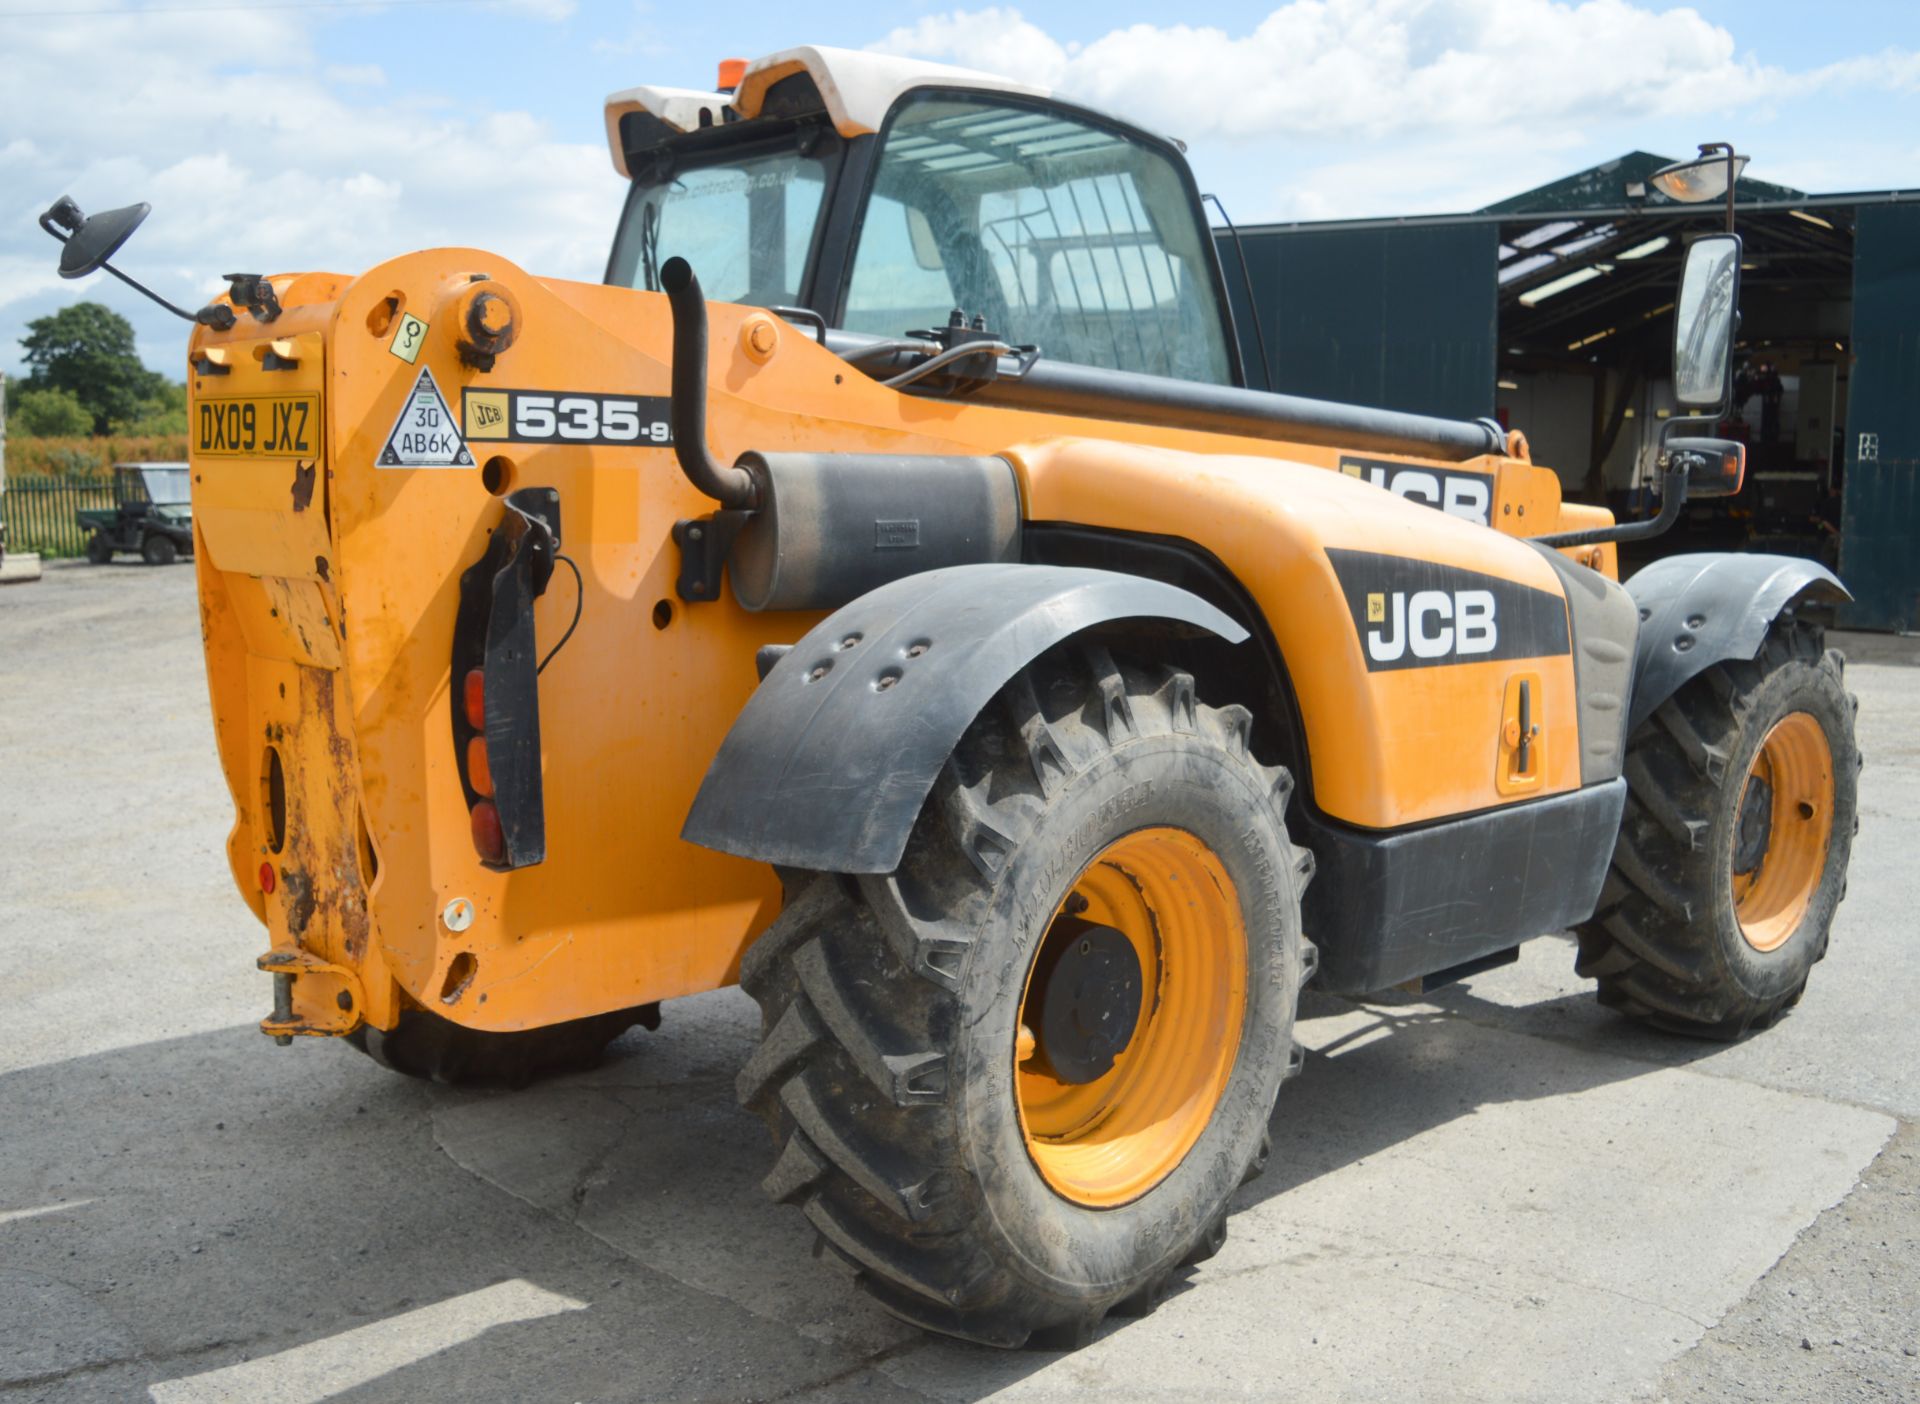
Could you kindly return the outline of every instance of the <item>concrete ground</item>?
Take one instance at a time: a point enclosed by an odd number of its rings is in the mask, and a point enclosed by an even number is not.
[[[1730,1049],[1654,1035],[1596,1008],[1561,935],[1533,941],[1519,964],[1425,998],[1310,999],[1301,1033],[1315,1054],[1278,1103],[1273,1169],[1243,1192],[1228,1245],[1151,1318],[1115,1323],[1077,1354],[997,1353],[920,1335],[889,1319],[816,1259],[801,1217],[763,1201],[767,1139],[730,1095],[756,1019],[737,990],[670,1004],[657,1034],[631,1033],[597,1073],[516,1094],[465,1093],[399,1079],[336,1043],[277,1049],[253,1030],[269,991],[251,964],[262,935],[230,889],[220,846],[231,815],[213,754],[190,567],[52,565],[38,588],[0,593],[0,1401],[389,1401],[1173,1399],[1406,1400],[1914,1400],[1920,1396],[1920,1009],[1913,855],[1920,844],[1920,646],[1894,639],[1845,637],[1868,764],[1850,894],[1804,1003],[1777,1027]]]

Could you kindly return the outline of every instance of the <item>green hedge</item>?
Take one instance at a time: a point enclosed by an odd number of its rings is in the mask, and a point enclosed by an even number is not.
[[[117,462],[185,462],[188,457],[188,444],[185,435],[172,436],[51,438],[8,437],[5,444],[5,468],[9,477],[99,478],[109,476],[110,467]]]

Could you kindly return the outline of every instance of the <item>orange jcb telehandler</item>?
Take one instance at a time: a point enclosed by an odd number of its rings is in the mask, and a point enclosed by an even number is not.
[[[1614,543],[1670,526],[1685,499],[1737,486],[1742,450],[1705,437],[1666,439],[1660,516],[1634,525],[1561,500],[1559,478],[1500,427],[1343,406],[1247,389],[1210,231],[1179,149],[1123,122],[987,74],[806,47],[750,63],[724,93],[638,87],[606,104],[612,158],[630,190],[603,286],[542,279],[471,248],[423,251],[348,275],[233,276],[229,293],[191,316],[193,531],[217,744],[237,812],[227,854],[239,892],[269,930],[270,1036],[333,1035],[412,1075],[514,1081],[586,1062],[665,1001],[740,981],[765,1015],[737,1088],[777,1143],[767,1193],[798,1208],[887,1309],[931,1329],[1004,1346],[1077,1340],[1108,1312],[1150,1309],[1172,1274],[1218,1250],[1234,1188],[1264,1166],[1302,985],[1349,993],[1461,977],[1569,925],[1604,1003],[1666,1027],[1732,1038],[1799,1000],[1842,893],[1857,804],[1853,710],[1821,623],[1845,590],[1817,564],[1757,555],[1672,557],[1618,584]],[[1687,248],[1676,316],[1677,425],[1710,426],[1726,400],[1740,264],[1736,237],[1712,235]],[[45,215],[71,276],[105,265],[146,207],[87,218],[66,200]]]

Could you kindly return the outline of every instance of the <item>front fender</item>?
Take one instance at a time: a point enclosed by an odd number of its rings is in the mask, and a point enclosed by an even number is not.
[[[1102,570],[1008,563],[959,566],[918,574],[877,588],[824,619],[774,666],[735,721],[705,777],[682,830],[683,839],[720,851],[784,866],[852,873],[891,872],[901,860],[910,831],[946,759],[979,712],[1016,672],[1048,648],[1094,625],[1121,619],[1172,621],[1241,643],[1248,631],[1189,591],[1150,579]]]
[[[1840,603],[1853,598],[1831,571],[1813,561],[1772,555],[1697,553],[1664,558],[1640,570],[1625,585],[1641,613],[1627,730],[1629,734],[1686,683],[1719,661],[1755,659],[1773,622],[1785,608],[1801,602]]]

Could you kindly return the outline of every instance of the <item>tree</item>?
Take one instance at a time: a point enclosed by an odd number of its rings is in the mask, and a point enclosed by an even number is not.
[[[24,389],[69,391],[91,415],[93,433],[105,434],[117,423],[137,418],[166,381],[142,365],[135,351],[133,327],[125,318],[98,303],[80,302],[31,322],[21,342],[31,372]]]
[[[9,436],[23,438],[78,437],[91,434],[94,423],[93,415],[71,391],[56,389],[26,389],[11,399],[8,406],[7,431]]]
[[[138,414],[132,419],[114,423],[114,433],[133,437],[186,435],[188,425],[186,385],[156,377],[158,382],[154,394],[143,403]]]

